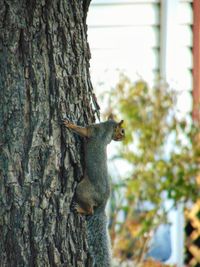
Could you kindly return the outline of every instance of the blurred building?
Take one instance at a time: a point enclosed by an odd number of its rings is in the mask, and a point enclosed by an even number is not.
[[[97,94],[106,88],[107,90],[115,85],[118,80],[118,76],[120,72],[126,73],[133,81],[142,78],[151,84],[160,79],[166,80],[172,88],[178,91],[178,98],[177,109],[181,116],[185,116],[189,112],[193,111],[193,115],[195,119],[199,118],[198,107],[200,100],[200,0],[97,0],[93,0],[91,4],[87,20],[89,28],[88,33],[89,42],[92,56],[91,63],[91,77]],[[171,247],[172,251],[169,262],[177,264],[177,266],[184,266],[184,224],[183,207],[181,206],[172,212],[168,217],[172,224],[171,231]],[[200,259],[198,265],[193,265],[197,267],[200,266]]]
[[[193,66],[192,59],[192,54],[193,36],[192,32],[193,18],[192,1],[188,0],[167,0],[163,1],[157,0],[93,0],[90,9],[88,18],[89,30],[89,41],[92,53],[91,68],[92,79],[95,86],[103,81],[107,87],[111,86],[116,80],[118,75],[117,70],[126,72],[128,76],[134,79],[142,78],[150,83],[160,78],[167,79],[171,86],[180,91],[179,104],[181,109],[187,112],[192,109],[192,99],[191,95],[192,87],[192,70]]]

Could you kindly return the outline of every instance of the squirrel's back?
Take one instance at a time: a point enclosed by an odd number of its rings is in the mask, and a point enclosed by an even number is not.
[[[101,195],[105,201],[106,201],[110,194],[110,183],[108,178],[107,163],[107,151],[106,153],[107,146],[111,141],[114,133],[115,127],[118,124],[114,121],[107,121],[102,123],[96,124],[90,126],[91,138],[85,139],[84,148],[84,158],[85,164],[84,169],[87,176],[90,182],[94,184],[95,188],[99,195]]]

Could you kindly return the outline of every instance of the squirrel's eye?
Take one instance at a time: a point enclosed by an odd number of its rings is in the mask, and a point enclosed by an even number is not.
[[[121,129],[121,134],[124,134],[124,129]]]

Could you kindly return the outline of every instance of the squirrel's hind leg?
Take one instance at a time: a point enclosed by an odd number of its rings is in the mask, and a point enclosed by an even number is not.
[[[73,205],[73,209],[78,213],[82,215],[92,215],[94,212],[93,207],[89,205],[87,205],[84,203],[80,203],[80,204],[76,202],[74,202]]]
[[[76,189],[75,198],[75,203],[74,207],[77,212],[81,214],[88,215],[92,215],[94,212],[94,208],[96,205],[97,204],[94,199],[94,189],[88,178],[86,177],[87,178],[83,178],[83,179],[78,185]]]

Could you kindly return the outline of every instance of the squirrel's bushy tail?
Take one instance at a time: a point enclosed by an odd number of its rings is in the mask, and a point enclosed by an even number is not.
[[[89,250],[94,262],[94,267],[111,267],[111,250],[110,239],[108,231],[107,221],[107,217],[104,210],[101,211],[87,218],[87,222],[88,240]]]

